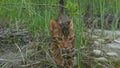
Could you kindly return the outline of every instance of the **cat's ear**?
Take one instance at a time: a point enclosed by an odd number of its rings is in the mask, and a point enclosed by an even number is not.
[[[54,20],[50,20],[50,30],[53,31],[58,30],[59,26],[57,22]]]
[[[73,23],[71,19],[70,21],[68,21],[69,26],[72,30],[73,28]]]

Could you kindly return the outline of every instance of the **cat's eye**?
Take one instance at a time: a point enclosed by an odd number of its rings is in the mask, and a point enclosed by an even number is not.
[[[74,37],[69,37],[69,40],[73,40]]]
[[[55,38],[59,41],[62,41],[62,38],[59,37]]]

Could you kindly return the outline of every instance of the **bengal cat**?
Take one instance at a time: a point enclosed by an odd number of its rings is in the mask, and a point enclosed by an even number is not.
[[[52,20],[50,20],[50,29],[52,41],[50,46],[51,48],[51,52],[53,56],[55,61],[58,66],[58,67],[62,68],[60,67],[65,68],[73,68],[73,64],[75,51],[74,48],[75,50],[75,32],[73,27],[73,23],[71,19],[64,13],[64,0],[60,0],[59,3],[60,3],[60,7],[59,10],[60,8],[59,14],[57,18],[58,19]]]

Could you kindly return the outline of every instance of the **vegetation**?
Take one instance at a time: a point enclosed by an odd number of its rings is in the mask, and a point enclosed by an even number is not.
[[[0,25],[2,24],[4,27],[5,28],[11,27],[9,28],[15,27],[15,29],[19,32],[20,27],[28,29],[32,34],[34,37],[38,36],[39,32],[44,34],[46,37],[50,35],[49,24],[50,19],[55,19],[57,17],[58,11],[58,0],[0,0]],[[89,5],[92,7],[92,11],[91,14],[96,15],[99,13],[100,13],[101,23],[101,28],[104,33],[104,14],[107,13],[115,14],[117,17],[119,14],[120,8],[119,10],[120,4],[119,6],[120,0],[66,0],[66,6],[65,4],[66,12],[71,18],[72,18],[74,23],[74,27],[76,31],[76,47],[79,49],[82,44],[86,45],[88,41],[84,41],[86,42],[84,44],[82,40],[85,35],[83,34],[86,28],[85,23],[83,21],[83,17],[85,13],[86,6]],[[78,53],[78,64],[79,68],[82,66],[80,63],[81,58],[82,60],[80,53],[81,51],[79,50]],[[112,29],[114,32],[118,24],[115,24],[115,27],[112,28]],[[116,19],[115,22],[118,22],[118,19]],[[24,57],[23,60],[25,59]],[[114,23],[113,25],[114,27]]]

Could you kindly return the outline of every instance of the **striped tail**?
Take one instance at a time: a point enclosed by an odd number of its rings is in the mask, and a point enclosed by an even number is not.
[[[64,14],[64,0],[60,0],[59,3],[59,14]]]

